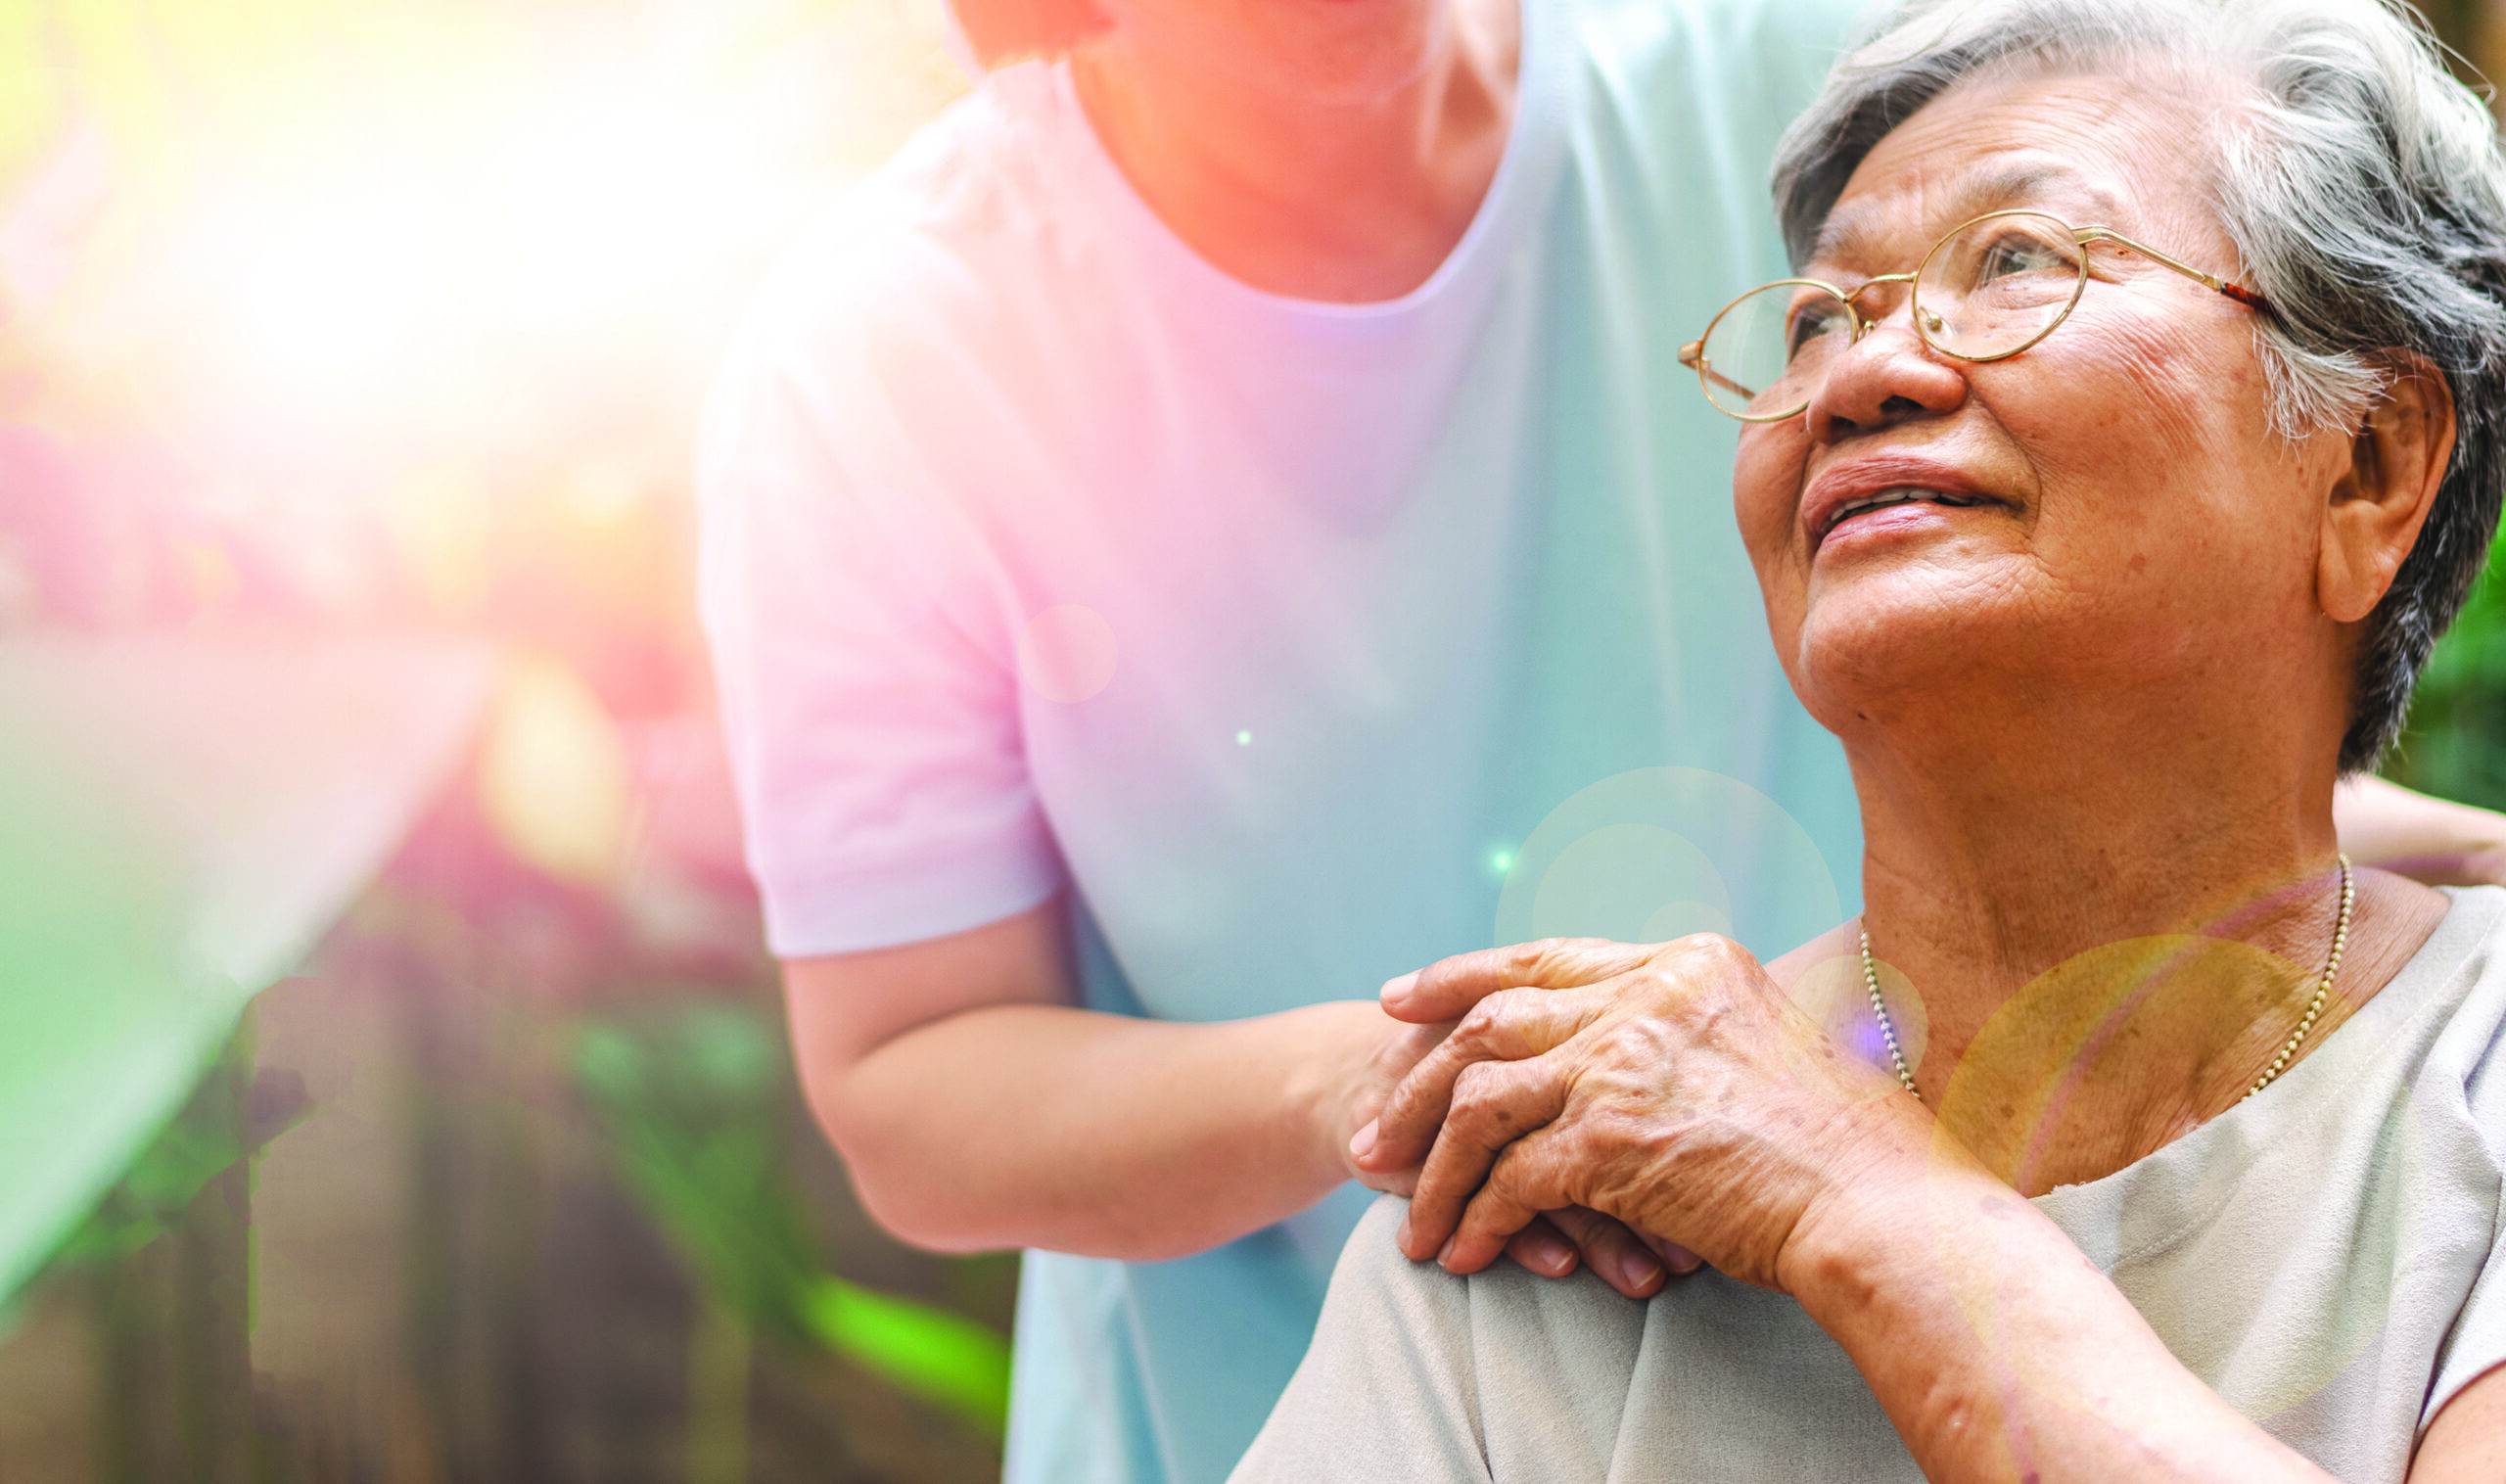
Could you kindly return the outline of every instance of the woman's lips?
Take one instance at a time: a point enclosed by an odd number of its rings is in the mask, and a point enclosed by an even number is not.
[[[1850,522],[1870,520],[1881,512],[1924,506],[1961,509],[2007,502],[1978,488],[1973,482],[1949,466],[1926,460],[1893,457],[1860,460],[1825,471],[1806,488],[1799,512],[1813,553],[1840,527]],[[1902,519],[1888,522],[1891,526],[1909,523]]]
[[[1911,535],[1928,530],[1947,531],[1953,522],[1953,511],[1971,507],[1952,506],[1933,500],[1904,502],[1862,511],[1840,520],[1813,551],[1813,560],[1832,546],[1841,551],[1856,549],[1872,541]]]
[[[1860,517],[1912,504],[1926,504],[1956,508],[1970,508],[1986,502],[1980,498],[1908,486],[1897,486],[1843,503],[1828,515],[1821,530],[1815,533],[1814,546],[1821,544],[1839,527]]]

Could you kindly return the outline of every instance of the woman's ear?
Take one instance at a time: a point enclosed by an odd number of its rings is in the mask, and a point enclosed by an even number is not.
[[[2339,623],[2363,620],[2381,600],[2415,542],[2448,468],[2456,435],[2455,407],[2449,384],[2434,364],[2416,355],[2397,355],[2391,365],[2391,377],[2350,441],[2350,460],[2330,487],[2318,559],[2318,598],[2324,612]]]

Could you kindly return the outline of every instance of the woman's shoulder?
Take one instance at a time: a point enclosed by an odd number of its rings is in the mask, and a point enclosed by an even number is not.
[[[2366,1038],[2381,1042],[2381,1049],[2422,1067],[2421,1075],[2470,1076],[2497,1062],[2506,1051],[2506,887],[2438,888],[2447,902],[2442,914],[2427,937],[2354,1020],[2372,1029]]]
[[[1540,1277],[1506,1258],[1478,1274],[1461,1276],[1449,1274],[1432,1261],[1412,1261],[1399,1249],[1394,1237],[1410,1204],[1404,1196],[1382,1195],[1369,1208],[1344,1247],[1332,1277],[1331,1295],[1353,1307],[1401,1312],[1401,1318],[1462,1331],[1498,1325],[1520,1331],[1556,1331],[1574,1340],[1617,1331],[1633,1337],[1645,1324],[1645,1305],[1625,1298],[1597,1277],[1580,1270],[1564,1279]]]
[[[1588,1273],[1544,1279],[1507,1261],[1465,1278],[1404,1257],[1392,1240],[1408,1202],[1384,1196],[1355,1230],[1335,1272],[1313,1347],[1233,1483],[1481,1479],[1595,1480],[1625,1475],[1632,1458],[1644,1476],[1675,1474],[1698,1459],[1718,1460],[1719,1478],[1912,1477],[1913,1465],[1847,1358],[1787,1297],[1705,1272],[1675,1280],[1648,1302],[1626,1299]]]
[[[2466,931],[2483,936],[2492,943],[2506,945],[2506,886],[2485,885],[2463,887],[2439,887],[2434,889],[2451,901],[2448,918],[2459,916]]]
[[[2386,991],[2389,996],[2405,981],[2432,1004],[2441,1023],[2433,1033],[2423,1079],[2433,1076],[2460,1089],[2461,1098],[2502,1158],[2506,1158],[2506,887],[2443,888],[2453,904],[2425,946]]]
[[[1581,1271],[1563,1279],[1544,1278],[1504,1258],[1479,1274],[1461,1276],[1447,1273],[1433,1261],[1413,1261],[1399,1249],[1394,1237],[1410,1204],[1403,1196],[1381,1195],[1353,1230],[1335,1268],[1324,1309],[1324,1325],[1337,1325],[1347,1338],[1387,1329],[1438,1334],[1463,1348],[1484,1335],[1502,1331],[1510,1346],[1553,1335],[1558,1344],[1573,1349],[1611,1333],[1624,1334],[1631,1344],[1644,1325],[1644,1305],[1627,1300],[1592,1275]]]
[[[1233,1481],[1278,1481],[1471,1479],[1490,1477],[1493,1454],[1505,1454],[1528,1425],[1539,1433],[1543,1478],[1601,1478],[1613,1448],[1647,1322],[1647,1305],[1626,1299],[1585,1272],[1560,1279],[1542,1278],[1504,1259],[1482,1273],[1461,1277],[1402,1255],[1393,1238],[1409,1202],[1384,1195],[1356,1227],[1336,1267],[1312,1347]]]

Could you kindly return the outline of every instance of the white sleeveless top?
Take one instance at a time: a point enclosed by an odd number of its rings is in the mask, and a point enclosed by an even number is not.
[[[2095,1182],[2056,1189],[2035,1201],[2117,1284],[2180,1360],[2234,1407],[2344,1481],[2402,1480],[2418,1434],[2458,1390],[2506,1359],[2506,1260],[2499,1260],[2501,1170],[2506,1170],[2506,1081],[2496,1049],[2506,1018],[2506,889],[2461,890],[2437,931],[2387,988],[2269,1089],[2146,1158]],[[1626,1300],[1587,1274],[1549,1281],[1507,1263],[1465,1279],[1403,1258],[1391,1240],[1403,1202],[1386,1196],[1358,1228],[1336,1271],[1314,1345],[1234,1481],[1920,1481],[1922,1474],[1845,1354],[1791,1299],[1706,1272],[1671,1283],[1649,1303]]]

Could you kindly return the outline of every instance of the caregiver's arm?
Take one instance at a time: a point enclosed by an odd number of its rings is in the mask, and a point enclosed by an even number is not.
[[[788,961],[787,1005],[803,1085],[815,1115],[844,1156],[869,1213],[905,1240],[948,1251],[1026,1246],[1144,1261],[1174,1257],[1229,1240],[1310,1205],[1351,1174],[1340,1153],[1362,1098],[1407,1068],[1424,1037],[1365,1002],[1328,1003],[1247,1021],[1207,1025],[1161,1023],[1078,1010],[1060,904],[1052,904],[951,937],[877,951]]]
[[[1366,1176],[1347,1161],[1348,1136],[1445,1029],[1396,1024],[1371,1001],[1327,1003],[1237,1022],[1194,1026],[1077,1010],[1061,904],[1052,903],[999,922],[940,939],[873,951],[798,959],[786,963],[787,1006],[803,1086],[817,1119],[846,1159],[867,1209],[896,1235],[927,1247],[958,1251],[1023,1246],[1135,1260],[1157,1260],[1203,1250],[1299,1211],[1355,1174],[1381,1188],[1407,1188],[1406,1177]],[[1587,1263],[1623,1293],[1647,1294],[1664,1278],[1661,1262],[1621,1226],[1586,1210],[1529,1225],[1506,1248],[1528,1270],[1558,1277]]]
[[[2343,783],[2335,795],[2335,817],[2342,844],[2355,860],[2405,875],[2429,885],[2506,884],[2506,815],[2420,794],[2373,776],[2361,776]]]
[[[2492,1368],[2457,1393],[2430,1424],[2408,1476],[2410,1484],[2491,1484],[2506,1477],[2506,1366]]]

